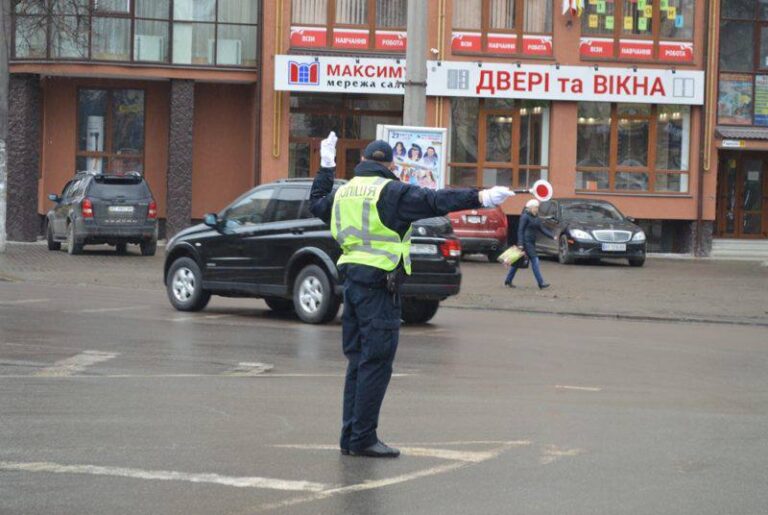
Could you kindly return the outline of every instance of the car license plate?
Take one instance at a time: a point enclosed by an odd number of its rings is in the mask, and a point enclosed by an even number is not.
[[[473,215],[468,215],[467,218],[467,223],[478,224],[482,223],[482,218],[481,216]]]
[[[134,211],[134,207],[132,206],[110,206],[107,210],[111,213],[133,213]]]
[[[605,251],[626,251],[626,244],[622,243],[603,243],[602,246],[602,250]]]
[[[432,244],[412,244],[410,250],[410,254],[425,255],[431,255],[437,253],[437,246]]]

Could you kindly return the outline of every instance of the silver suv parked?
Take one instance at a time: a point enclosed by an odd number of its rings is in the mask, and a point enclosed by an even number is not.
[[[123,175],[108,175],[85,173],[78,173],[64,188],[61,195],[51,194],[47,197],[56,205],[47,214],[46,235],[49,250],[60,250],[62,241],[66,243],[69,254],[80,254],[85,244],[103,244],[114,245],[118,253],[125,253],[128,243],[140,245],[142,255],[148,256],[155,255],[158,235],[157,205],[144,178],[138,173]]]

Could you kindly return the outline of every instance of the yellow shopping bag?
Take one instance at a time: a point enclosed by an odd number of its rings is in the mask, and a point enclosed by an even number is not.
[[[524,256],[524,252],[516,246],[512,246],[501,254],[498,258],[498,261],[505,265],[510,266],[512,265]]]

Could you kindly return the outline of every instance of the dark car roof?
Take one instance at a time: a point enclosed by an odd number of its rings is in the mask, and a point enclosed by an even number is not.
[[[311,185],[314,179],[312,178],[285,178],[281,179],[278,179],[271,184],[287,184],[285,183],[294,184],[307,184]],[[334,179],[334,183],[338,184],[342,184],[348,182],[344,179]],[[264,184],[270,184],[269,182]]]
[[[571,198],[552,198],[551,201],[555,201],[563,203],[596,203],[609,204],[614,205],[610,201],[601,199],[593,199]]]

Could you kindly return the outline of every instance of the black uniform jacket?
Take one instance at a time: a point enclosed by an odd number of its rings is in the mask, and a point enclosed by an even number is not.
[[[384,225],[393,230],[403,237],[410,227],[412,222],[425,218],[445,215],[450,212],[481,207],[477,189],[455,189],[433,190],[403,183],[386,167],[376,161],[362,161],[355,169],[356,176],[369,177],[380,177],[392,180],[384,188],[377,204],[378,213]],[[310,195],[310,209],[313,214],[327,223],[330,223],[333,203],[333,194],[334,168],[321,168],[314,180]],[[357,283],[373,285],[381,285],[385,283],[386,272],[376,268],[357,264],[344,266],[342,271],[347,278]]]

